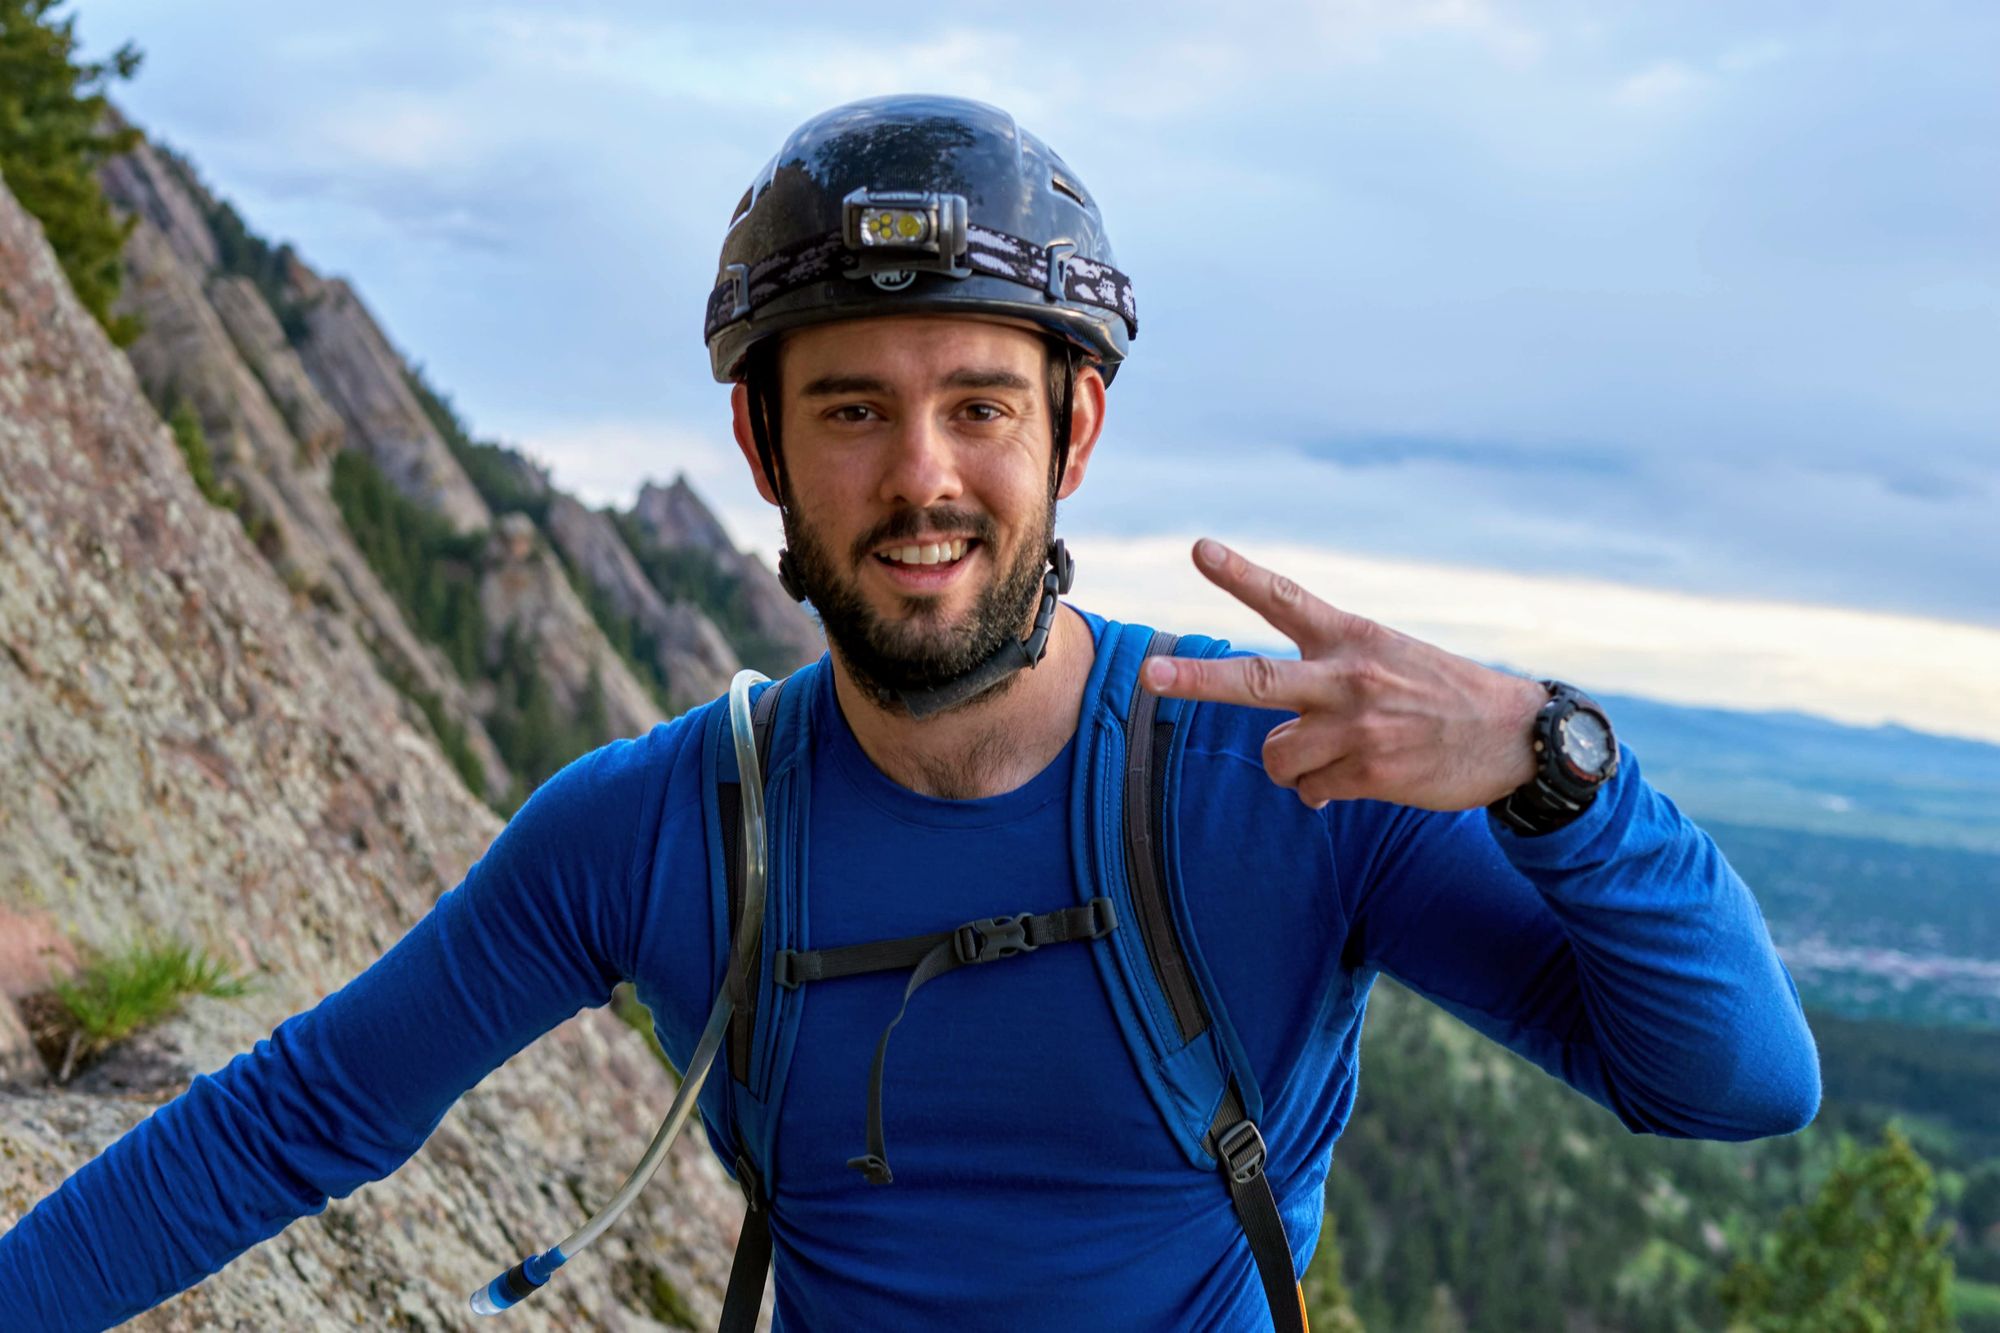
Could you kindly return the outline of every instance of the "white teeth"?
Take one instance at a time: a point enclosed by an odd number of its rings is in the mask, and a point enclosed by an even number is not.
[[[919,565],[953,562],[963,557],[968,543],[962,538],[943,543],[931,543],[898,547],[884,552],[885,557],[897,563]]]

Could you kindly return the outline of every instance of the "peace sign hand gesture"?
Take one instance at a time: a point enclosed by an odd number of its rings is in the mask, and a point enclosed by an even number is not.
[[[1261,755],[1270,778],[1316,810],[1331,800],[1374,799],[1441,811],[1479,808],[1510,793],[1533,776],[1531,721],[1548,696],[1541,684],[1496,671],[1325,603],[1283,575],[1261,568],[1210,538],[1194,546],[1195,563],[1210,580],[1249,606],[1297,644],[1299,661],[1254,656],[1214,660],[1151,658],[1146,663],[1141,682],[1159,695],[1292,711],[1298,715],[1269,731]]]

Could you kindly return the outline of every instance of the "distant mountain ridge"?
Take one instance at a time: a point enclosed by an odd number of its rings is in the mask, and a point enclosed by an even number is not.
[[[1627,696],[1603,696],[1621,735],[1639,756],[1649,779],[1694,817],[1836,835],[1859,836],[2000,854],[2000,747],[1969,739],[1929,734],[1894,725],[1864,728],[1794,712],[1755,713],[1686,706]]]

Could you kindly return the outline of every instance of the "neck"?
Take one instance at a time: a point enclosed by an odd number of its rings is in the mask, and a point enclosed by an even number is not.
[[[960,707],[920,721],[901,709],[888,710],[873,703],[856,687],[837,649],[831,655],[838,703],[864,753],[886,777],[920,794],[950,799],[974,799],[1006,793],[1024,784],[1058,755],[1073,733],[1095,650],[1087,623],[1071,608],[1060,604],[1045,656],[1037,666],[1017,672],[1008,683]]]

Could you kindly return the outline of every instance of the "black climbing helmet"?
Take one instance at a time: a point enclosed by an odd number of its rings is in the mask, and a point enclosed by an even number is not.
[[[900,94],[850,103],[817,116],[796,129],[738,202],[722,247],[717,284],[707,303],[705,334],[715,378],[725,383],[744,378],[749,349],[773,333],[825,321],[913,311],[1001,316],[1032,321],[1095,359],[1109,383],[1138,328],[1132,284],[1115,266],[1098,208],[1081,181],[1054,152],[1000,109],[968,99]]]

